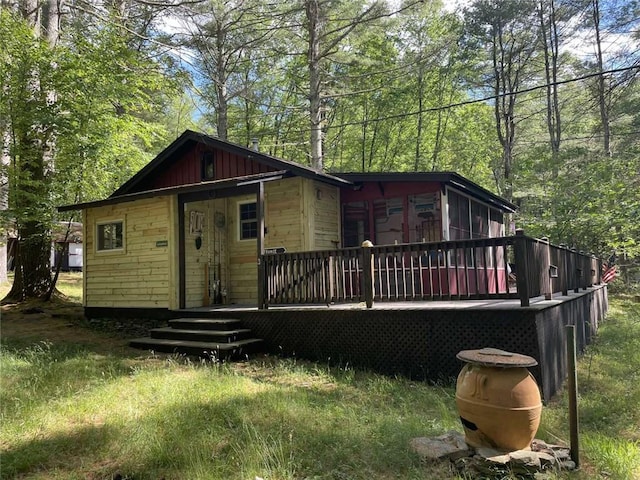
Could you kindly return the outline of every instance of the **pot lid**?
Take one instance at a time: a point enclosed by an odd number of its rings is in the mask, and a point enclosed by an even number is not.
[[[477,350],[464,350],[459,352],[456,356],[459,360],[466,362],[483,366],[511,368],[522,367],[530,367],[538,365],[538,362],[532,357],[516,353],[508,352],[503,350],[492,348],[484,348]]]

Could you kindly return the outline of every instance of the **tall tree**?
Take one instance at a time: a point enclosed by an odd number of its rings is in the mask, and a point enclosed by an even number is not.
[[[535,4],[530,0],[476,0],[464,13],[471,42],[489,52],[485,76],[491,87],[494,98],[494,113],[496,134],[502,148],[502,155],[499,172],[496,169],[496,178],[503,191],[503,195],[509,200],[513,199],[513,172],[516,140],[517,116],[516,107],[520,88],[526,80],[526,74],[531,65],[532,56],[536,53],[538,41],[536,30],[529,27],[534,20]]]
[[[35,4],[22,4],[22,12],[3,10],[0,33],[4,50],[0,95],[8,113],[3,148],[10,160],[7,170],[9,182],[9,221],[15,224],[18,237],[14,283],[8,297],[13,300],[49,296],[52,280],[50,271],[51,229],[55,216],[55,205],[103,196],[106,190],[115,188],[150,158],[146,152],[137,164],[134,152],[149,148],[151,135],[141,134],[149,125],[145,110],[164,107],[154,99],[162,98],[161,66],[145,57],[146,49],[139,41],[140,36],[132,34],[134,24],[117,26],[115,20],[122,21],[121,13],[104,23],[104,11],[98,10],[85,18],[68,13],[68,29],[65,36],[59,26],[59,11],[51,18],[47,9]],[[97,26],[85,22],[88,18],[101,20]],[[144,58],[144,76],[139,68]],[[42,14],[50,20],[42,21]]]
[[[50,198],[46,177],[48,170],[52,169],[56,135],[52,120],[55,113],[57,92],[51,79],[57,66],[51,61],[50,54],[58,42],[60,13],[55,2],[41,4],[32,0],[25,0],[20,6],[22,20],[14,18],[13,14],[5,10],[0,12],[3,18],[2,43],[9,47],[5,53],[8,57],[2,87],[9,108],[9,155],[12,161],[9,179],[9,200],[12,212],[16,213],[16,221],[18,240],[15,255],[15,274],[13,286],[8,296],[21,301],[24,297],[39,297],[47,293],[51,282],[49,265],[51,211],[48,207]]]
[[[227,139],[229,135],[229,111],[233,100],[248,96],[254,76],[248,73],[254,68],[255,54],[277,30],[277,25],[272,25],[277,17],[269,15],[263,2],[238,0],[230,1],[210,0],[205,3],[184,7],[186,32],[180,35],[182,46],[194,50],[194,65],[197,69],[197,75],[204,85],[203,100],[213,109],[213,120],[218,138]]]
[[[322,170],[324,165],[323,152],[323,131],[326,97],[323,72],[331,69],[327,64],[339,48],[344,39],[352,33],[355,29],[379,18],[384,14],[385,8],[381,1],[375,1],[368,4],[361,2],[354,3],[337,0],[304,0],[305,24],[306,28],[309,107],[311,166],[318,170]]]

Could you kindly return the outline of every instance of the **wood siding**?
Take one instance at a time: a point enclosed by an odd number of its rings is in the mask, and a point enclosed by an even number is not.
[[[341,236],[340,223],[340,195],[337,187],[332,186],[308,180],[304,180],[305,184],[305,200],[306,208],[311,212],[308,216],[309,222],[307,225],[302,225],[303,230],[311,231],[309,250],[321,250],[338,248]]]
[[[234,197],[228,200],[227,219],[228,217],[227,227],[229,278],[228,299],[230,303],[255,305],[257,301],[257,243],[256,239],[244,240],[239,240],[239,203],[256,201],[256,195],[243,195],[245,196]]]
[[[87,209],[85,213],[84,268],[84,305],[90,307],[116,307],[169,308],[170,286],[175,287],[170,275],[171,251],[178,246],[171,242],[170,215],[172,197],[164,196],[116,205]],[[124,248],[119,250],[96,251],[96,224],[110,221],[123,221]],[[162,242],[158,247],[156,242]]]
[[[204,152],[213,152],[215,160],[215,172],[214,179],[217,180],[274,171],[275,169],[248,158],[219,149],[214,149],[198,143],[183,153],[168,165],[166,169],[140,190],[161,188],[198,183],[203,181],[201,159]]]
[[[316,210],[312,202],[304,200],[315,190],[311,188],[314,182],[297,177],[265,183],[265,249],[284,247],[288,253],[310,249],[314,237],[310,219],[314,217]],[[229,281],[229,303],[254,304],[257,300],[257,240],[239,240],[238,205],[243,202],[257,200],[254,195],[230,198],[228,211]],[[327,194],[326,205],[331,205],[331,196]],[[336,197],[338,193],[330,186],[330,189]],[[327,209],[321,201],[321,211]]]

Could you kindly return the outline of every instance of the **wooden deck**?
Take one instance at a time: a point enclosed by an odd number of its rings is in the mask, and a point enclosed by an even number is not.
[[[519,299],[482,299],[453,300],[415,301],[374,302],[370,310],[473,310],[477,309],[500,310],[524,310],[529,309],[542,310],[570,301],[581,296],[586,292],[599,287],[591,287],[579,293],[569,292],[566,296],[558,294],[550,300],[546,300],[544,296],[535,297],[530,299],[530,305],[522,308]],[[360,303],[312,304],[270,305],[267,311],[297,311],[316,310],[320,311],[343,310],[367,310],[365,302]],[[257,312],[258,308],[254,305],[246,305],[232,304],[230,305],[219,305],[179,310],[175,312],[225,312],[229,313],[238,312]]]
[[[298,357],[339,365],[351,365],[392,375],[403,375],[411,378],[434,381],[449,381],[456,376],[462,366],[455,356],[461,350],[491,347],[528,355],[536,359],[540,364],[530,369],[541,387],[544,399],[548,400],[560,389],[567,374],[566,343],[566,325],[575,325],[579,352],[590,343],[606,313],[608,304],[606,285],[598,285],[564,295],[556,293],[550,301],[543,296],[531,298],[530,305],[523,308],[518,299],[449,300],[398,302],[375,302],[370,309],[363,303],[280,305],[262,309],[247,305],[233,305],[172,311],[174,317],[209,318],[233,318],[241,321],[244,328],[250,328],[254,337],[262,339],[264,351],[271,354]]]

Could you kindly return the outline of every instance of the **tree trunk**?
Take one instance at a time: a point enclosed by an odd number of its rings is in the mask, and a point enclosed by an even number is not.
[[[216,116],[217,122],[217,136],[221,139],[226,140],[228,135],[228,103],[227,92],[226,73],[224,63],[224,33],[222,30],[222,25],[218,24],[218,28],[216,34],[216,50],[217,56],[215,85],[217,100]]]
[[[310,126],[310,136],[311,166],[320,172],[323,168],[322,121],[321,77],[320,66],[320,40],[324,26],[323,21],[323,16],[319,0],[306,0],[305,4],[305,8],[308,24],[309,43],[308,48],[309,90]]]
[[[610,142],[611,137],[609,119],[609,109],[607,101],[607,97],[605,87],[605,81],[603,62],[602,41],[600,31],[600,21],[599,0],[593,0],[593,16],[595,33],[596,47],[596,54],[597,66],[599,74],[597,84],[597,93],[601,120],[603,131],[603,148],[606,155],[612,157],[612,152]]]
[[[47,293],[51,285],[50,264],[50,252],[51,246],[50,237],[43,225],[38,222],[30,221],[20,229],[20,237],[16,248],[14,282],[11,290],[5,300],[22,301],[28,298],[43,298]]]
[[[17,227],[18,239],[15,257],[15,274],[13,286],[6,299],[20,301],[30,298],[42,298],[46,296],[51,284],[50,262],[51,246],[50,223],[52,207],[48,204],[49,190],[45,171],[52,166],[55,143],[55,128],[53,124],[41,121],[41,110],[56,101],[56,93],[44,87],[40,77],[41,73],[35,66],[23,86],[28,98],[25,105],[25,111],[20,112],[21,118],[15,117],[11,119],[11,129],[14,145],[13,167],[15,171],[11,178],[14,184],[10,186],[10,208],[17,213]],[[24,18],[29,22],[37,38],[44,36],[50,48],[54,48],[59,37],[60,5],[54,0],[50,0],[42,6],[33,0],[26,0],[22,5]]]
[[[546,106],[547,128],[549,133],[550,145],[552,153],[553,165],[552,172],[554,177],[557,177],[558,167],[558,157],[561,139],[561,127],[557,79],[559,47],[558,42],[557,26],[555,4],[553,0],[549,1],[549,19],[548,24],[545,20],[545,2],[541,1],[539,7],[539,16],[545,66],[546,94]]]
[[[421,164],[421,154],[422,146],[421,144],[423,132],[423,112],[424,98],[423,100],[424,92],[424,80],[422,63],[422,59],[420,59],[421,64],[419,68],[417,80],[418,82],[418,110],[417,127],[415,151],[414,171],[418,172]]]

